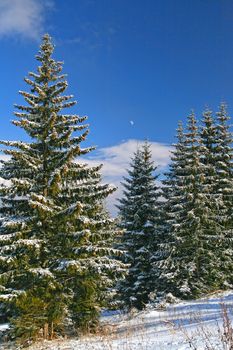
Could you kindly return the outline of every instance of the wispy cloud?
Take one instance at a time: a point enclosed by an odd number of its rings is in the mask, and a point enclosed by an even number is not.
[[[123,177],[127,175],[127,169],[129,169],[129,164],[132,157],[137,148],[143,144],[143,141],[139,140],[132,139],[123,142],[117,145],[110,147],[101,148],[97,151],[95,156],[84,160],[90,165],[103,164],[102,173],[104,182],[114,184],[118,188],[116,192],[109,197],[107,204],[110,211],[114,216],[117,211],[115,205],[117,202],[117,198],[121,197],[123,189],[121,183]],[[167,166],[169,164],[171,147],[167,145],[156,142],[150,142],[151,146],[152,158],[155,163],[158,167],[158,173],[161,173]]]
[[[84,49],[90,52],[97,51],[95,50],[103,49],[110,53],[114,40],[114,39],[118,31],[117,25],[110,23],[106,22],[99,24],[93,22],[87,21],[82,23],[81,23],[78,31],[78,35],[72,37],[66,38],[61,39],[61,38],[56,41],[56,44],[61,45],[68,44],[75,45],[79,46],[80,49]]]
[[[0,37],[18,35],[22,37],[26,37],[31,39],[36,40],[40,37],[44,29],[45,14],[47,10],[53,6],[53,0],[0,0]]]
[[[137,148],[142,146],[141,145],[145,142],[140,140],[130,139],[131,140],[124,141],[117,145],[109,147],[101,148],[97,151],[95,157],[88,158],[90,162],[103,162],[103,172],[104,176],[112,176],[117,177],[122,176],[126,174],[126,170],[133,155]],[[161,168],[167,166],[170,158],[170,146],[161,143],[155,142],[149,142],[151,145],[152,158],[156,165]]]

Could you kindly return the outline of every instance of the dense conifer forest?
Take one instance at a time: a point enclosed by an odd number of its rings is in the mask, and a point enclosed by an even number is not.
[[[51,37],[47,34],[43,36],[39,52],[35,57],[38,63],[37,72],[30,72],[25,79],[28,91],[20,91],[26,105],[16,105],[14,125],[25,130],[30,142],[0,140],[6,159],[1,160],[0,176],[4,181],[0,188],[0,316],[3,321],[10,323],[10,337],[25,341],[37,339],[39,335],[46,339],[51,339],[58,334],[94,332],[98,325],[100,313],[102,309],[141,310],[169,297],[185,300],[194,299],[215,291],[233,289],[233,140],[230,117],[225,103],[221,103],[217,112],[206,109],[200,117],[191,112],[188,116],[186,125],[178,124],[175,143],[172,148],[170,164],[165,174],[160,174],[157,165],[153,163],[149,140],[135,150],[126,175],[122,182],[124,190],[121,198],[118,198],[118,217],[114,220],[106,208],[106,198],[116,191],[114,187],[103,183],[101,175],[101,165],[92,167],[83,163],[83,156],[93,151],[94,147],[83,147],[89,132],[87,117],[67,113],[76,103],[72,95],[66,95],[68,85],[61,63],[53,58],[54,46]]]

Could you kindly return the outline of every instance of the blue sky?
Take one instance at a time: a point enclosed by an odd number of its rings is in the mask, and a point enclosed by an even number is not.
[[[226,101],[231,113],[233,106],[233,2],[229,0],[71,0],[0,0],[0,39],[1,43],[0,70],[1,81],[0,98],[0,112],[1,118],[0,139],[26,139],[23,131],[9,124],[13,116],[13,103],[22,102],[17,90],[27,89],[23,80],[28,71],[35,70],[36,64],[34,57],[38,49],[41,35],[48,31],[53,38],[56,45],[56,57],[65,62],[64,71],[68,74],[69,90],[79,102],[77,112],[82,115],[88,115],[91,131],[88,142],[97,145],[99,150],[95,155],[96,159],[107,162],[105,173],[109,172],[114,161],[115,168],[119,168],[120,159],[128,159],[138,141],[146,138],[153,142],[154,159],[163,167],[168,160],[167,150],[173,141],[178,119],[184,120],[191,109],[195,110],[199,116],[206,105],[216,111],[220,101]]]

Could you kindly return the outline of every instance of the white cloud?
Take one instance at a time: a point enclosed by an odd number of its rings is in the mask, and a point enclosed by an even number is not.
[[[53,2],[50,0],[0,0],[0,36],[6,36],[19,35],[23,37],[27,37],[33,39],[38,39],[41,35],[44,30],[44,22],[46,10],[52,6]]]
[[[109,197],[108,202],[108,207],[111,213],[115,215],[117,211],[115,205],[117,202],[117,198],[121,198],[123,187],[122,189],[121,181],[123,180],[123,176],[127,176],[127,169],[129,169],[129,164],[132,157],[137,148],[141,146],[145,141],[130,139],[132,140],[125,141],[117,145],[110,147],[101,148],[97,151],[95,156],[84,160],[90,165],[103,164],[102,173],[104,182],[110,183],[115,185],[119,188],[114,194]],[[170,160],[170,153],[171,147],[167,145],[156,142],[149,142],[151,145],[152,158],[155,163],[158,167],[158,172],[161,173],[168,164]]]
[[[94,157],[88,159],[89,162],[102,162],[104,166],[103,171],[104,176],[122,177],[126,172],[129,162],[137,148],[141,146],[145,142],[140,140],[131,139],[114,146],[102,148],[98,149]],[[152,158],[155,163],[158,167],[164,167],[168,164],[170,157],[170,146],[156,142],[149,142],[151,145]]]

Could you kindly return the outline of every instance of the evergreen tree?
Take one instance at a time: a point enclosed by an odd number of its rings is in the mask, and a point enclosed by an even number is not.
[[[159,200],[158,198],[160,194],[156,182],[157,176],[154,175],[154,171],[157,169],[151,159],[151,153],[149,144],[145,143],[142,148],[137,150],[132,160],[131,167],[128,171],[129,176],[124,179],[124,187],[123,198],[119,200],[121,226],[124,230],[121,247],[125,251],[124,262],[128,264],[128,273],[125,278],[119,285],[119,296],[125,307],[129,309],[133,307],[139,309],[143,309],[150,299],[150,293],[154,291],[154,277],[152,271],[152,257],[155,247],[155,243],[157,239],[157,232]]]
[[[230,118],[227,114],[226,107],[222,103],[220,110],[217,114],[217,121],[215,122],[212,116],[212,112],[208,110],[204,113],[202,123],[201,134],[200,132],[202,147],[202,162],[204,165],[204,174],[205,176],[203,190],[208,198],[208,204],[213,216],[212,219],[216,221],[215,235],[212,235],[209,245],[209,251],[210,249],[215,257],[217,266],[216,267],[219,272],[218,283],[219,281],[219,288],[229,287],[229,282],[231,279],[233,265],[232,260],[232,211],[233,188],[232,175],[232,135],[229,129],[228,121]]]
[[[201,161],[204,167],[203,193],[204,193],[207,200],[206,206],[207,205],[209,209],[209,215],[211,215],[210,219],[216,223],[214,230],[211,235],[209,240],[208,249],[212,254],[214,256],[214,260],[216,264],[215,268],[218,272],[218,286],[220,289],[223,285],[225,279],[225,275],[221,272],[221,259],[217,258],[220,255],[222,255],[221,240],[222,242],[222,226],[219,219],[221,215],[219,211],[219,207],[221,199],[218,195],[217,185],[219,181],[218,180],[217,164],[218,160],[217,149],[218,138],[217,133],[217,128],[211,110],[207,110],[203,113],[202,124],[200,131],[201,153]]]
[[[160,288],[159,293],[164,294],[171,293],[175,296],[185,298],[196,297],[207,291],[214,290],[219,282],[219,273],[215,256],[212,249],[209,248],[212,239],[215,239],[216,231],[216,225],[212,214],[212,210],[208,204],[208,197],[204,191],[205,175],[205,168],[201,161],[201,150],[198,127],[194,114],[188,116],[187,132],[183,133],[181,126],[178,131],[178,143],[173,154],[172,163],[164,191],[167,200],[164,206],[164,238],[165,242],[161,246],[161,251],[165,258],[161,259],[160,266],[161,271],[160,278]]]
[[[92,327],[97,321],[100,308],[104,302],[106,294],[122,265],[114,256],[118,254],[118,250],[111,248],[114,237],[113,223],[103,208],[103,201],[114,189],[107,185],[101,184],[100,170],[101,166],[91,167],[78,161],[79,157],[88,153],[94,148],[82,148],[80,144],[85,140],[88,134],[88,125],[84,123],[88,118],[67,114],[63,111],[77,103],[71,97],[63,94],[67,88],[67,83],[62,72],[62,62],[56,61],[52,56],[54,48],[49,35],[45,35],[36,59],[40,62],[36,73],[31,72],[25,81],[30,87],[30,92],[19,91],[28,105],[17,105],[18,110],[15,114],[18,119],[12,123],[24,129],[30,138],[31,142],[11,141],[0,142],[8,147],[3,152],[11,157],[9,161],[3,161],[0,177],[11,182],[9,186],[1,186],[0,197],[2,202],[0,236],[0,301],[5,305],[10,301],[14,308],[14,317],[13,322],[16,334],[33,336],[43,327],[45,337],[52,337],[54,330],[59,329],[62,319],[69,313],[77,327],[83,329]],[[37,304],[34,312],[32,308],[33,303]]]
[[[184,198],[183,194],[184,186],[184,181],[185,171],[184,166],[186,153],[185,152],[185,138],[183,126],[181,122],[179,122],[176,135],[177,143],[173,145],[173,149],[171,152],[171,161],[169,165],[169,171],[164,174],[165,178],[162,182],[162,195],[165,201],[162,203],[161,220],[159,228],[159,233],[160,237],[159,242],[158,249],[154,257],[154,270],[156,274],[158,270],[159,272],[158,282],[156,287],[157,297],[163,296],[171,292],[176,295],[175,278],[174,269],[171,270],[171,254],[176,244],[177,239],[176,236],[176,231],[180,224],[182,214]]]
[[[224,276],[224,282],[225,287],[232,287],[233,283],[232,275],[233,273],[233,262],[232,258],[233,254],[233,215],[232,211],[233,203],[233,150],[233,138],[229,122],[230,118],[227,112],[226,105],[222,102],[219,112],[216,113],[217,117],[216,128],[216,136],[217,140],[216,145],[216,162],[215,166],[217,179],[215,185],[215,194],[217,209],[217,214],[216,219],[220,226],[221,233],[219,239],[219,243],[218,254],[220,259],[222,275]]]

